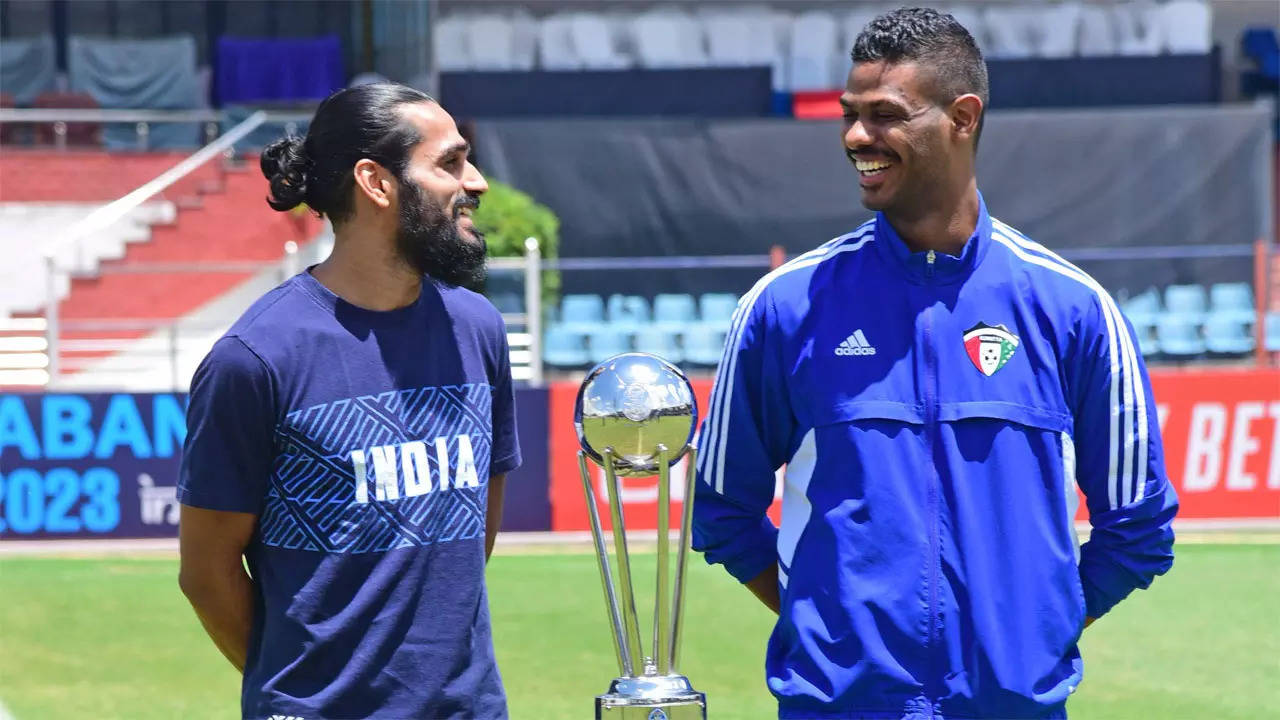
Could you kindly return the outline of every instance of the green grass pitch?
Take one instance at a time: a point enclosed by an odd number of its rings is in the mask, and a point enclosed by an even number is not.
[[[0,557],[0,700],[17,720],[238,718],[238,677],[206,638],[176,586],[176,562],[169,558],[96,558]],[[1174,570],[1147,591],[1137,593],[1087,631],[1081,645],[1086,663],[1086,679],[1068,706],[1073,718],[1250,719],[1280,716],[1280,545],[1180,545]],[[587,554],[496,556],[488,569],[496,649],[514,718],[591,718],[593,699],[616,673],[594,558]],[[710,719],[776,718],[776,707],[763,686],[762,658],[771,623],[769,613],[727,575],[692,558],[683,668],[696,687],[708,695]],[[653,555],[637,555],[635,561],[643,608],[651,606]],[[642,632],[651,620],[643,609]]]

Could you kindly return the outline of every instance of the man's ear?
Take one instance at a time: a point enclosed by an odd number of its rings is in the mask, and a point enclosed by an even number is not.
[[[361,194],[376,206],[385,209],[391,206],[395,191],[395,184],[389,172],[375,161],[365,158],[358,161],[353,168],[353,176],[357,192]]]
[[[954,130],[957,136],[972,140],[976,138],[983,110],[983,101],[976,94],[965,94],[959,96],[952,102],[948,113],[952,121]]]

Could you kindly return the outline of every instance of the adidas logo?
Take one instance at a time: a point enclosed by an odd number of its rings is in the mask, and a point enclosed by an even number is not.
[[[876,354],[876,350],[867,340],[862,330],[858,329],[839,344],[834,351],[837,356],[871,356]]]

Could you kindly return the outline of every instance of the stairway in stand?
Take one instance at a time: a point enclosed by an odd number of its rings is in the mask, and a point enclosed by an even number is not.
[[[69,294],[59,302],[59,317],[64,326],[59,338],[65,340],[141,338],[153,331],[145,329],[75,330],[77,321],[125,325],[151,321],[158,324],[184,317],[254,277],[253,270],[217,268],[218,263],[261,263],[264,267],[281,259],[287,240],[301,247],[321,233],[323,223],[307,212],[277,213],[264,202],[267,189],[254,157],[232,167],[210,162],[162,194],[178,207],[174,222],[153,225],[149,241],[129,244],[123,258],[102,261],[98,274],[72,277]],[[138,187],[182,159],[181,155],[109,155],[105,153],[14,153],[0,159],[0,172],[5,178],[0,202],[76,202],[113,200]],[[103,350],[88,349],[61,354],[63,374],[72,374],[88,363],[110,354]]]

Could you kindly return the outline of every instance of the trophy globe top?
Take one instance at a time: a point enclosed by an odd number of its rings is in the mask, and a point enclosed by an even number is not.
[[[658,472],[658,445],[665,445],[672,464],[681,458],[690,446],[697,423],[697,409],[690,381],[679,368],[653,354],[634,352],[614,356],[594,367],[587,375],[580,388],[575,406],[574,422],[581,448],[595,463],[603,465],[603,450],[611,448],[614,455],[614,469],[618,475],[631,477],[652,475]]]

